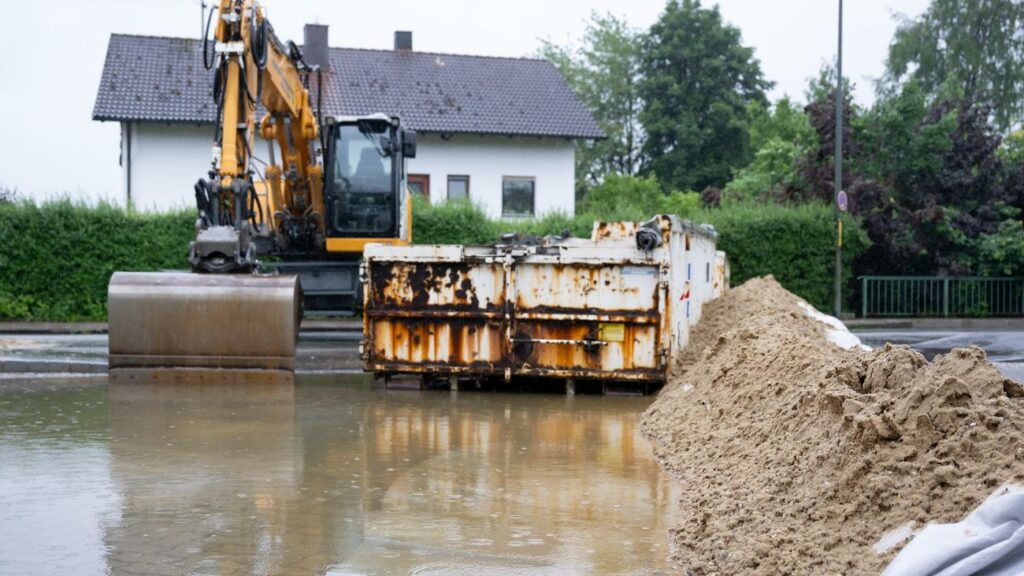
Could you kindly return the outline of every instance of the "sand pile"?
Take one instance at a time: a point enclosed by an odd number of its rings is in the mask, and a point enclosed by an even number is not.
[[[931,363],[908,347],[888,345],[878,350],[842,349],[824,337],[831,328],[807,314],[798,299],[769,277],[750,281],[705,307],[703,319],[680,358],[683,369],[643,416],[644,432],[652,439],[658,459],[682,484],[681,510],[671,534],[674,561],[694,574],[877,574],[925,521],[958,521],[1002,483],[1024,479],[1024,390],[1000,375],[978,348],[957,349]]]

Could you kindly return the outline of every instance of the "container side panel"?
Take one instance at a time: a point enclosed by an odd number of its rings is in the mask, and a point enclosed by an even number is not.
[[[515,276],[517,298],[516,311],[545,310],[558,310],[618,312],[656,312],[658,265],[618,265],[596,266],[567,263],[561,264],[533,263],[528,261],[517,265]]]
[[[375,319],[371,322],[372,334],[367,357],[373,362],[405,362],[415,364],[443,364],[467,367],[500,364],[502,360],[502,332],[499,326],[480,320],[464,319],[430,320],[395,318],[391,319]]]
[[[501,265],[491,264],[473,264],[466,262],[408,262],[376,261],[370,265],[370,278],[372,289],[369,300],[373,309],[407,309],[441,308],[457,310],[480,310],[493,309],[503,304],[504,296]]]
[[[558,321],[518,322],[516,328],[514,354],[517,367],[601,370],[613,376],[614,371],[657,368],[656,344],[658,327],[654,324],[642,325],[623,323],[605,323]]]

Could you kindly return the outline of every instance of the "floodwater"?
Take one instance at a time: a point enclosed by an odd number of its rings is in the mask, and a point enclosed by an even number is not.
[[[385,391],[361,377],[301,376],[295,385],[171,386],[108,385],[103,379],[0,381],[0,574],[491,574],[668,574],[666,535],[677,493],[650,455],[649,443],[639,433],[638,417],[651,398],[402,391]]]

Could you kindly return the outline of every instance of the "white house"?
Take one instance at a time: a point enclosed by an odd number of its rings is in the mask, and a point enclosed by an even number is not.
[[[395,32],[395,50],[327,48],[327,25],[306,25],[304,59],[323,70],[323,92],[311,85],[312,106],[320,106],[324,115],[346,116],[382,113],[399,116],[406,126],[419,131],[418,156],[408,162],[409,187],[436,202],[467,197],[485,208],[490,217],[522,217],[556,211],[574,213],[574,141],[605,137],[596,122],[552,64],[540,59],[490,57],[414,52],[410,32]],[[201,40],[116,34],[111,36],[93,115],[94,120],[120,122],[124,200],[140,210],[161,210],[194,206],[193,184],[209,170],[216,108],[212,99],[213,73],[203,68]],[[263,148],[258,141],[254,151],[259,157]]]

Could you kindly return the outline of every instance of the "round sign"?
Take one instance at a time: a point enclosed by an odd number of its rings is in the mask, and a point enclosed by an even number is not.
[[[846,191],[840,191],[837,197],[837,205],[839,210],[845,212],[848,207],[848,197]]]

